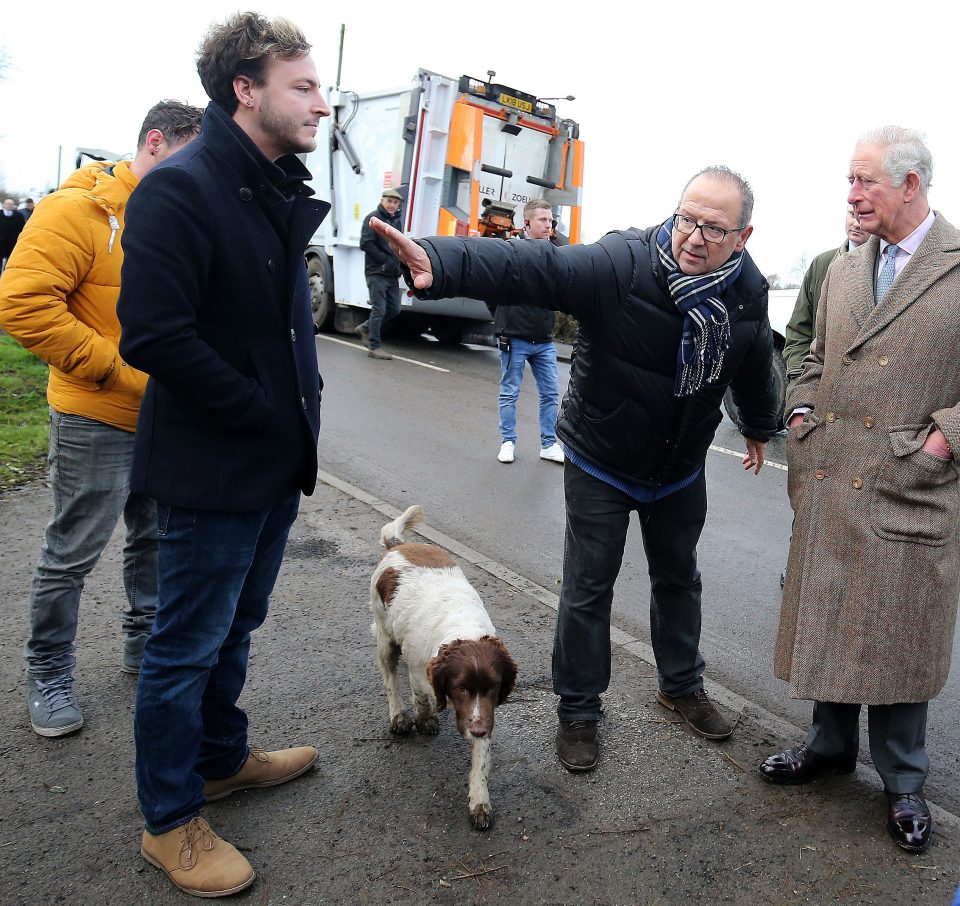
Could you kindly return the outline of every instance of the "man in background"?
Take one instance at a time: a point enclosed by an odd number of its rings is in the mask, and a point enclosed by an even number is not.
[[[502,464],[514,462],[517,438],[516,407],[525,368],[527,363],[537,383],[539,398],[540,459],[563,463],[564,453],[556,438],[556,423],[559,397],[556,347],[552,339],[556,315],[551,309],[535,306],[489,306],[494,319],[501,361],[501,374],[499,394],[499,427],[501,443],[498,459]],[[526,203],[523,210],[524,230],[520,235],[522,239],[551,241],[553,214],[550,204],[541,198]]]
[[[16,201],[9,197],[4,199],[0,216],[0,272],[4,269],[15,245],[25,225],[25,219],[16,208]]]
[[[393,356],[382,349],[381,330],[384,325],[399,314],[401,305],[399,280],[400,268],[396,258],[390,250],[385,240],[370,228],[370,219],[376,217],[400,230],[401,218],[400,211],[402,195],[396,189],[385,189],[377,209],[367,215],[362,225],[360,247],[365,255],[365,276],[369,291],[371,311],[368,320],[355,329],[367,347],[369,357],[384,360],[391,360]]]
[[[823,252],[816,256],[805,272],[793,312],[786,328],[786,340],[783,352],[788,378],[787,394],[802,372],[802,364],[808,353],[814,336],[817,306],[823,282],[830,264],[837,258],[863,244],[869,237],[860,227],[853,209],[848,204],[845,225],[847,239],[840,247]]]
[[[144,645],[153,625],[157,596],[156,508],[153,501],[129,487],[137,416],[147,376],[126,363],[119,352],[120,326],[116,311],[123,254],[121,243],[127,204],[139,181],[159,163],[191,141],[199,131],[202,110],[174,101],[162,101],[149,110],[140,131],[133,161],[96,162],[74,172],[57,191],[47,197],[26,226],[0,282],[0,327],[50,366],[47,393],[51,417],[49,447],[50,481],[54,509],[28,596],[29,634],[26,644],[28,710],[35,733],[53,738],[80,730],[84,720],[74,687],[75,647],[80,599],[86,577],[96,565],[122,514],[127,531],[123,554],[123,579],[128,605],[122,618],[123,644],[121,670],[134,674],[139,671]]]

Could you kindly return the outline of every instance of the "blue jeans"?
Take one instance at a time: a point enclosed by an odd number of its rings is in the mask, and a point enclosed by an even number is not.
[[[562,721],[601,719],[601,693],[608,688],[611,672],[610,624],[614,585],[620,569],[631,511],[641,514],[641,527],[651,584],[650,607],[651,641],[655,656],[660,690],[671,696],[684,695],[701,688],[705,663],[698,649],[701,627],[701,580],[696,561],[696,547],[706,516],[706,486],[703,472],[691,485],[649,505],[640,502],[567,461],[564,467],[566,522],[563,573],[553,657],[554,692],[559,696],[558,715]]]
[[[54,513],[46,528],[43,549],[32,580],[29,602],[29,635],[24,651],[30,678],[45,679],[73,671],[76,663],[75,646],[80,598],[86,577],[92,571],[110,539],[122,514],[126,528],[122,571],[127,603],[122,619],[122,632],[129,637],[150,633],[157,604],[156,506],[151,499],[130,492],[129,478],[135,439],[134,434],[82,416],[63,414],[51,408],[49,447],[50,476]]]
[[[381,330],[383,325],[399,314],[401,307],[401,298],[398,278],[379,275],[371,275],[366,277],[370,298],[371,312],[366,323],[370,349],[375,349],[381,347]]]
[[[251,633],[264,622],[290,530],[298,512],[299,493],[263,511],[231,513],[192,510],[160,504],[158,509],[160,546],[159,599],[155,629],[147,642],[138,684],[134,724],[138,796],[148,832],[161,834],[193,819],[204,803],[203,781],[233,776],[248,758],[247,716],[237,703],[245,682]]]
[[[529,364],[539,391],[539,418],[541,447],[545,449],[556,442],[555,430],[558,406],[558,377],[556,348],[553,342],[541,343],[532,343],[516,338],[510,338],[511,347],[509,352],[501,352],[501,376],[499,396],[499,429],[502,442],[517,441],[516,420],[516,408],[525,362]]]

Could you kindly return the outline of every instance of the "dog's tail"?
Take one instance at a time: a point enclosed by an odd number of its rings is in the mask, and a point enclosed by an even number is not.
[[[383,527],[380,534],[380,541],[382,546],[389,549],[403,542],[403,535],[406,530],[419,524],[423,519],[423,511],[419,505],[412,505],[404,513],[392,522]]]

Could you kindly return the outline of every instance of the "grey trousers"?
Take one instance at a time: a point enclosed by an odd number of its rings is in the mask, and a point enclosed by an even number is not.
[[[868,706],[868,731],[871,755],[875,766],[888,792],[901,794],[921,792],[929,769],[929,761],[925,748],[925,733],[928,702]],[[859,746],[859,717],[861,705],[817,701],[814,705],[812,725],[806,739],[806,745],[819,755],[834,756],[858,751]]]

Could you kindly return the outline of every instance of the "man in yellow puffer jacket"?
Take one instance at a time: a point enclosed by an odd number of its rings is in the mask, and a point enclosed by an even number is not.
[[[42,200],[25,228],[0,280],[0,327],[50,366],[47,394],[51,414],[49,456],[53,511],[29,595],[29,637],[25,645],[28,708],[33,729],[41,736],[57,737],[79,730],[84,720],[73,688],[79,601],[83,586],[123,514],[126,530],[122,576],[128,601],[122,623],[124,637],[121,670],[136,674],[157,606],[156,503],[130,491],[129,480],[137,415],[148,376],[125,364],[119,353],[120,327],[116,312],[123,256],[120,242],[126,203],[141,178],[158,163],[193,139],[200,129],[201,109],[167,100],[152,107],[144,120],[133,161],[95,163],[74,172],[57,191]]]

